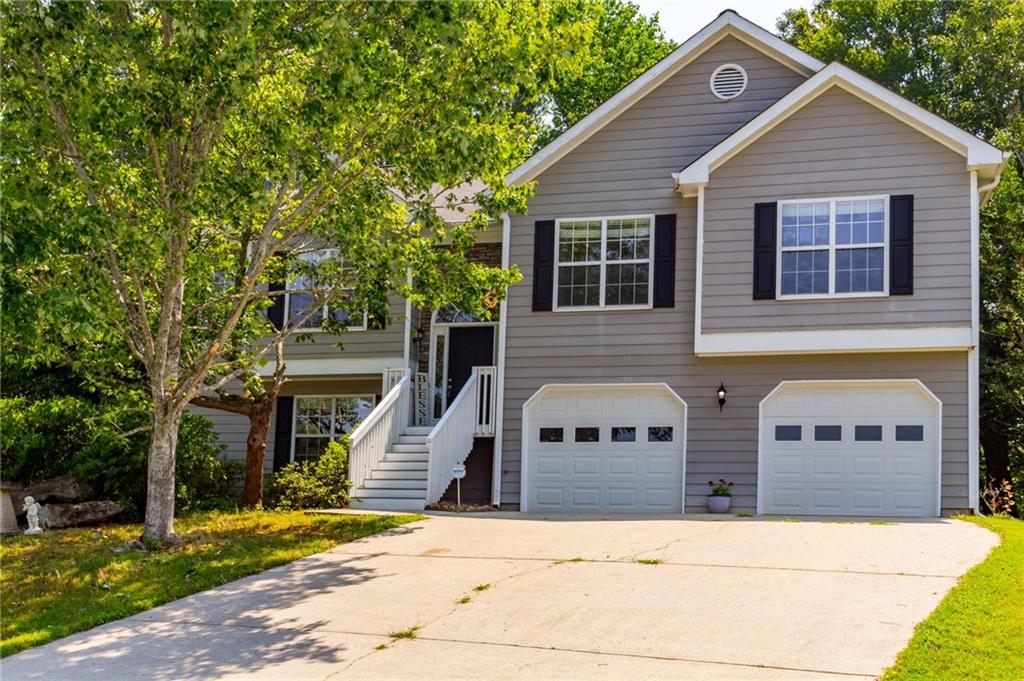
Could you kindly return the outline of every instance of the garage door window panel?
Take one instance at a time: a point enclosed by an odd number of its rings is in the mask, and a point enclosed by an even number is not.
[[[775,441],[802,441],[802,427],[799,425],[777,425],[775,428]]]
[[[816,425],[814,429],[814,438],[816,442],[840,442],[842,439],[842,425]]]
[[[924,442],[924,425],[895,425],[895,440],[898,442]]]
[[[669,443],[673,441],[674,433],[673,427],[669,426],[652,426],[647,429],[648,437],[647,441],[650,443]]]
[[[855,441],[860,442],[881,442],[883,438],[881,425],[855,425]]]
[[[611,427],[611,441],[617,443],[631,443],[636,442],[636,427]]]
[[[539,429],[539,442],[544,443],[562,443],[564,440],[564,433],[563,428],[547,427],[543,427]]]
[[[651,306],[651,254],[653,250],[653,216],[630,216],[626,217],[558,220],[557,225],[557,267],[555,309],[646,308]]]
[[[575,427],[574,439],[576,443],[596,443],[600,441],[599,428],[597,427]]]

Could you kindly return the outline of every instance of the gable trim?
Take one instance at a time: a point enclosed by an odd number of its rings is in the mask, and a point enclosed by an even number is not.
[[[677,190],[685,196],[695,196],[698,186],[707,185],[712,172],[745,149],[758,139],[822,94],[836,85],[965,157],[968,170],[987,170],[986,176],[997,176],[1008,155],[995,147],[839,63],[832,63],[825,67],[738,130],[679,172],[672,175]]]
[[[773,34],[730,10],[726,10],[713,21],[621,90],[505,176],[507,185],[516,185],[529,182],[624,112],[723,38],[731,36],[774,59],[804,76],[810,76],[826,65]]]

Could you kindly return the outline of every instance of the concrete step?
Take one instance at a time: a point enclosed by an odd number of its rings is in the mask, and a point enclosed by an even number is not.
[[[410,453],[421,453],[425,455],[429,452],[428,447],[424,444],[403,444],[400,443],[392,445],[389,451],[393,452]]]
[[[405,429],[404,434],[408,435],[427,436],[433,430],[433,426],[410,426]]]
[[[398,498],[352,498],[350,505],[350,509],[357,510],[363,509],[370,510],[420,512],[424,510],[425,506],[425,499],[422,497],[418,499]]]
[[[414,480],[421,481],[425,484],[427,477],[427,472],[426,468],[413,470],[383,470],[378,468],[371,473],[369,479],[388,480]]]
[[[421,479],[396,479],[386,478],[384,479],[372,477],[365,480],[363,484],[365,489],[415,489],[425,493],[427,482],[425,478]]]
[[[398,439],[398,444],[409,445],[425,445],[427,435],[400,435]]]
[[[429,463],[425,460],[419,461],[402,461],[386,460],[377,464],[374,468],[374,472],[381,471],[427,471]]]
[[[353,490],[352,496],[360,499],[373,498],[400,498],[425,500],[425,488],[415,489],[394,489],[390,488],[386,489],[372,488],[358,488]]]
[[[384,461],[393,462],[403,461],[422,462],[428,462],[428,456],[427,452],[412,452],[398,451],[396,452],[390,451],[385,454]]]

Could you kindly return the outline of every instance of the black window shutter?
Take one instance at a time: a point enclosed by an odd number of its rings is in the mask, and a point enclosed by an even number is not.
[[[542,220],[535,222],[533,274],[533,311],[551,311],[553,303],[554,272],[555,220]]]
[[[294,403],[294,398],[290,396],[279,396],[276,401],[276,424],[274,436],[274,452],[273,471],[278,471],[289,463],[291,458],[292,430]]]
[[[275,329],[279,330],[284,327],[285,301],[286,295],[279,295],[272,298],[272,305],[267,310],[267,315],[269,320]],[[268,286],[268,290],[272,292],[285,290],[285,284],[282,282],[271,282]]]
[[[753,290],[753,300],[776,299],[776,247],[777,203],[755,203],[754,229]]]
[[[655,249],[653,263],[653,279],[654,283],[653,300],[653,307],[658,308],[674,307],[675,292],[676,214],[664,214],[655,216]]]
[[[913,214],[914,210],[913,195],[892,195],[890,199],[890,272],[889,295],[913,295]]]

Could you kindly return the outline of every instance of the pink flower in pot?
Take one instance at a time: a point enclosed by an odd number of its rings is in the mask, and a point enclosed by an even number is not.
[[[717,482],[713,480],[707,481],[711,491],[707,497],[708,508],[711,513],[728,513],[731,503],[731,489],[734,483],[724,478],[720,478]]]

